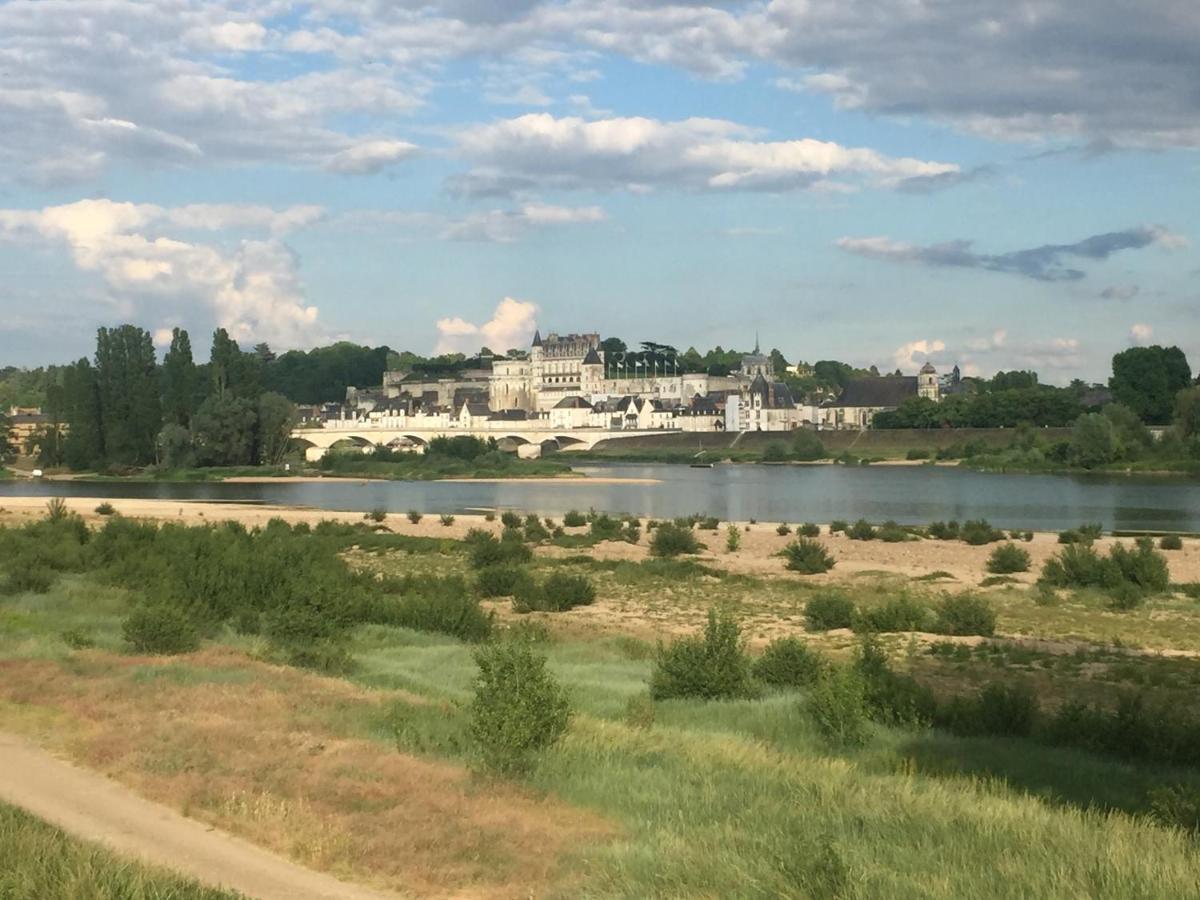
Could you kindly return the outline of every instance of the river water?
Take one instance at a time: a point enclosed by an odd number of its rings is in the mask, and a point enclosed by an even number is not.
[[[0,482],[0,495],[50,495],[256,502],[349,511],[383,507],[393,512],[466,513],[492,509],[512,509],[558,516],[571,509],[622,512],[661,518],[700,513],[724,519],[795,522],[866,519],[877,522],[892,519],[905,524],[984,517],[998,527],[1057,530],[1095,521],[1107,528],[1200,531],[1200,480],[1164,477],[990,474],[949,467],[719,465],[709,470],[662,464],[587,464],[577,470],[597,477],[655,479],[658,484],[590,482],[586,479],[545,482],[363,482],[339,479],[320,483]]]

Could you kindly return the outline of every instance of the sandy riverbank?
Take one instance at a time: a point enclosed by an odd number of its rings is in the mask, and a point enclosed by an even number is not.
[[[843,534],[830,535],[823,525],[821,538],[837,561],[834,569],[825,575],[809,577],[812,583],[835,582],[874,572],[916,577],[942,571],[961,584],[976,584],[987,575],[986,562],[995,545],[973,546],[957,541],[918,540],[900,543],[852,541]],[[249,527],[264,525],[273,518],[312,524],[325,520],[363,522],[363,511],[344,512],[263,504],[87,497],[64,498],[68,508],[96,526],[105,521],[94,509],[107,499],[117,513],[131,517],[196,524],[235,520]],[[708,547],[701,558],[729,572],[762,577],[786,577],[779,551],[795,536],[776,534],[777,523],[738,523],[742,542],[736,553],[725,553],[725,522],[717,532],[698,531],[699,540]],[[487,522],[484,515],[457,514],[449,525],[443,525],[438,514],[426,514],[418,524],[410,522],[405,513],[393,512],[382,523],[395,533],[461,539],[471,527],[500,531],[500,521]],[[1184,550],[1166,552],[1173,582],[1200,582],[1200,540],[1184,540]],[[46,497],[0,497],[0,524],[18,524],[45,514]],[[1044,562],[1061,549],[1055,533],[1036,533],[1032,542],[1020,544],[1031,554],[1031,571],[1014,577],[1023,583],[1033,583]],[[599,559],[643,560],[649,555],[646,533],[637,545],[621,542],[604,542],[587,551]],[[547,546],[538,551],[547,555],[572,555],[580,551]],[[1119,539],[1103,538],[1095,545],[1102,552]],[[586,529],[567,529],[578,534]]]

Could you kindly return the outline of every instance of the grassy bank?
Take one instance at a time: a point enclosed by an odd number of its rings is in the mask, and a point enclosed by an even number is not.
[[[207,887],[165,871],[123,860],[96,845],[69,837],[60,830],[14,807],[0,802],[0,896],[8,900],[41,900],[45,898],[70,898],[74,900],[234,900],[241,895]]]

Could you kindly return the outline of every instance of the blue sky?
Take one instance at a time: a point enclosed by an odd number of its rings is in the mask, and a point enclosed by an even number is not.
[[[631,0],[382,2],[12,0],[0,3],[0,364],[41,364],[88,354],[96,326],[130,320],[160,333],[184,325],[201,348],[217,324],[246,344],[265,340],[278,350],[343,338],[424,352],[522,346],[535,326],[697,346],[749,347],[755,332],[790,359],[838,358],[887,369],[960,363],[971,374],[1033,366],[1050,382],[1105,378],[1112,353],[1136,343],[1178,343],[1200,364],[1200,157],[1200,6],[1181,0],[1005,3],[998,0],[779,0],[706,4]]]

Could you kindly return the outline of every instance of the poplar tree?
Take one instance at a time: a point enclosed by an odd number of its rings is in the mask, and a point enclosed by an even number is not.
[[[63,373],[64,403],[63,417],[67,426],[63,447],[64,462],[71,468],[77,470],[94,467],[100,464],[104,457],[104,443],[99,394],[95,370],[87,358],[83,358],[65,368]]]
[[[155,457],[155,439],[161,427],[162,416],[155,356],[151,335],[145,330],[132,325],[123,325],[114,329],[101,328],[97,333],[96,374],[100,404],[105,459],[110,463],[126,465],[144,465],[153,462]]]
[[[170,347],[163,360],[162,375],[163,417],[165,423],[188,427],[197,404],[198,373],[194,362],[188,331],[174,327]]]

